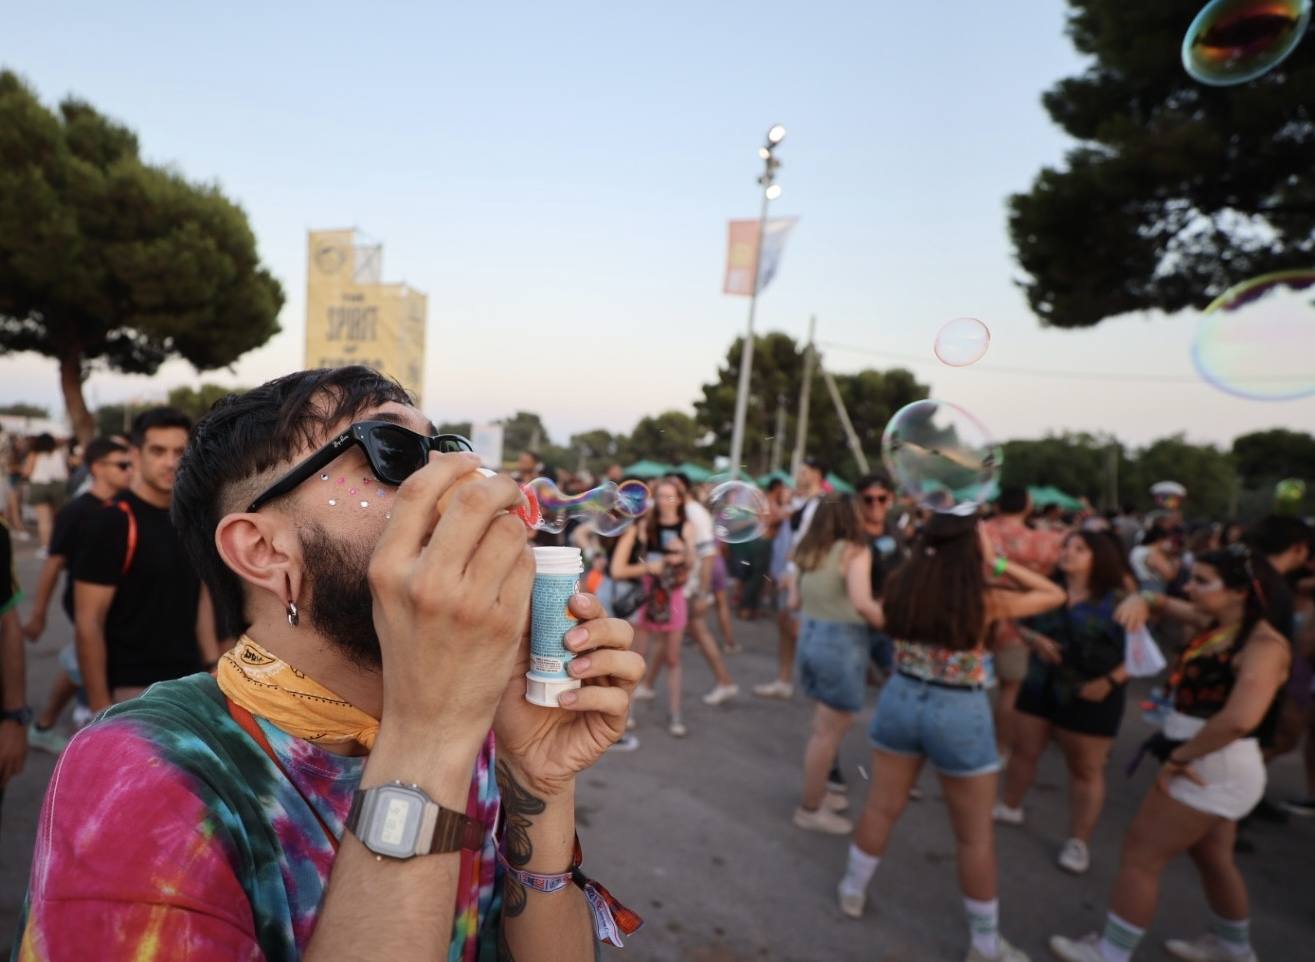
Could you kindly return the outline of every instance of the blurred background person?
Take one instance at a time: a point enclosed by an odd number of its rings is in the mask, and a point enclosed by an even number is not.
[[[38,557],[46,557],[53,528],[54,515],[66,500],[66,486],[69,476],[67,457],[64,449],[51,434],[43,433],[35,438],[24,463],[23,473],[28,485],[28,501],[33,505],[37,521],[39,548]]]

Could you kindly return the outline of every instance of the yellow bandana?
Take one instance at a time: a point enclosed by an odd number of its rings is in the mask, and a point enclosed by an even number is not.
[[[255,715],[266,719],[282,731],[314,743],[330,745],[359,744],[369,751],[373,746],[379,727],[377,720],[265,650],[248,636],[243,635],[234,649],[224,655],[218,667],[217,682],[222,692],[235,703]]]

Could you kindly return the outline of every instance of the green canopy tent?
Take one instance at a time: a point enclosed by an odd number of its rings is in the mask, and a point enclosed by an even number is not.
[[[627,477],[646,479],[659,478],[672,472],[675,468],[671,465],[650,460],[641,460],[623,469],[623,474]]]
[[[855,487],[833,473],[826,475],[826,480],[837,493],[846,494],[851,494],[855,493]]]
[[[790,475],[781,469],[761,476],[756,479],[757,486],[765,490],[774,480],[779,480],[788,485],[792,485],[793,481]]]
[[[685,462],[674,469],[677,472],[685,474],[693,484],[701,484],[707,481],[713,477],[713,472],[697,464],[690,462]]]
[[[1046,507],[1052,505],[1057,505],[1065,511],[1073,511],[1080,510],[1083,506],[1081,501],[1053,486],[1037,486],[1028,488],[1034,507]]]

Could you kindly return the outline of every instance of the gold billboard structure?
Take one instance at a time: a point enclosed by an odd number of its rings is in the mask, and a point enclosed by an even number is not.
[[[427,295],[403,283],[382,284],[382,245],[365,243],[355,229],[308,232],[308,248],[305,368],[364,364],[396,379],[422,403],[427,311]]]

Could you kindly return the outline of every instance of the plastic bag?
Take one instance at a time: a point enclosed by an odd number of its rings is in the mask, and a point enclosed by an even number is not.
[[[1167,667],[1167,663],[1158,645],[1147,628],[1143,627],[1126,632],[1124,665],[1127,672],[1131,677],[1150,677],[1158,674]]]

